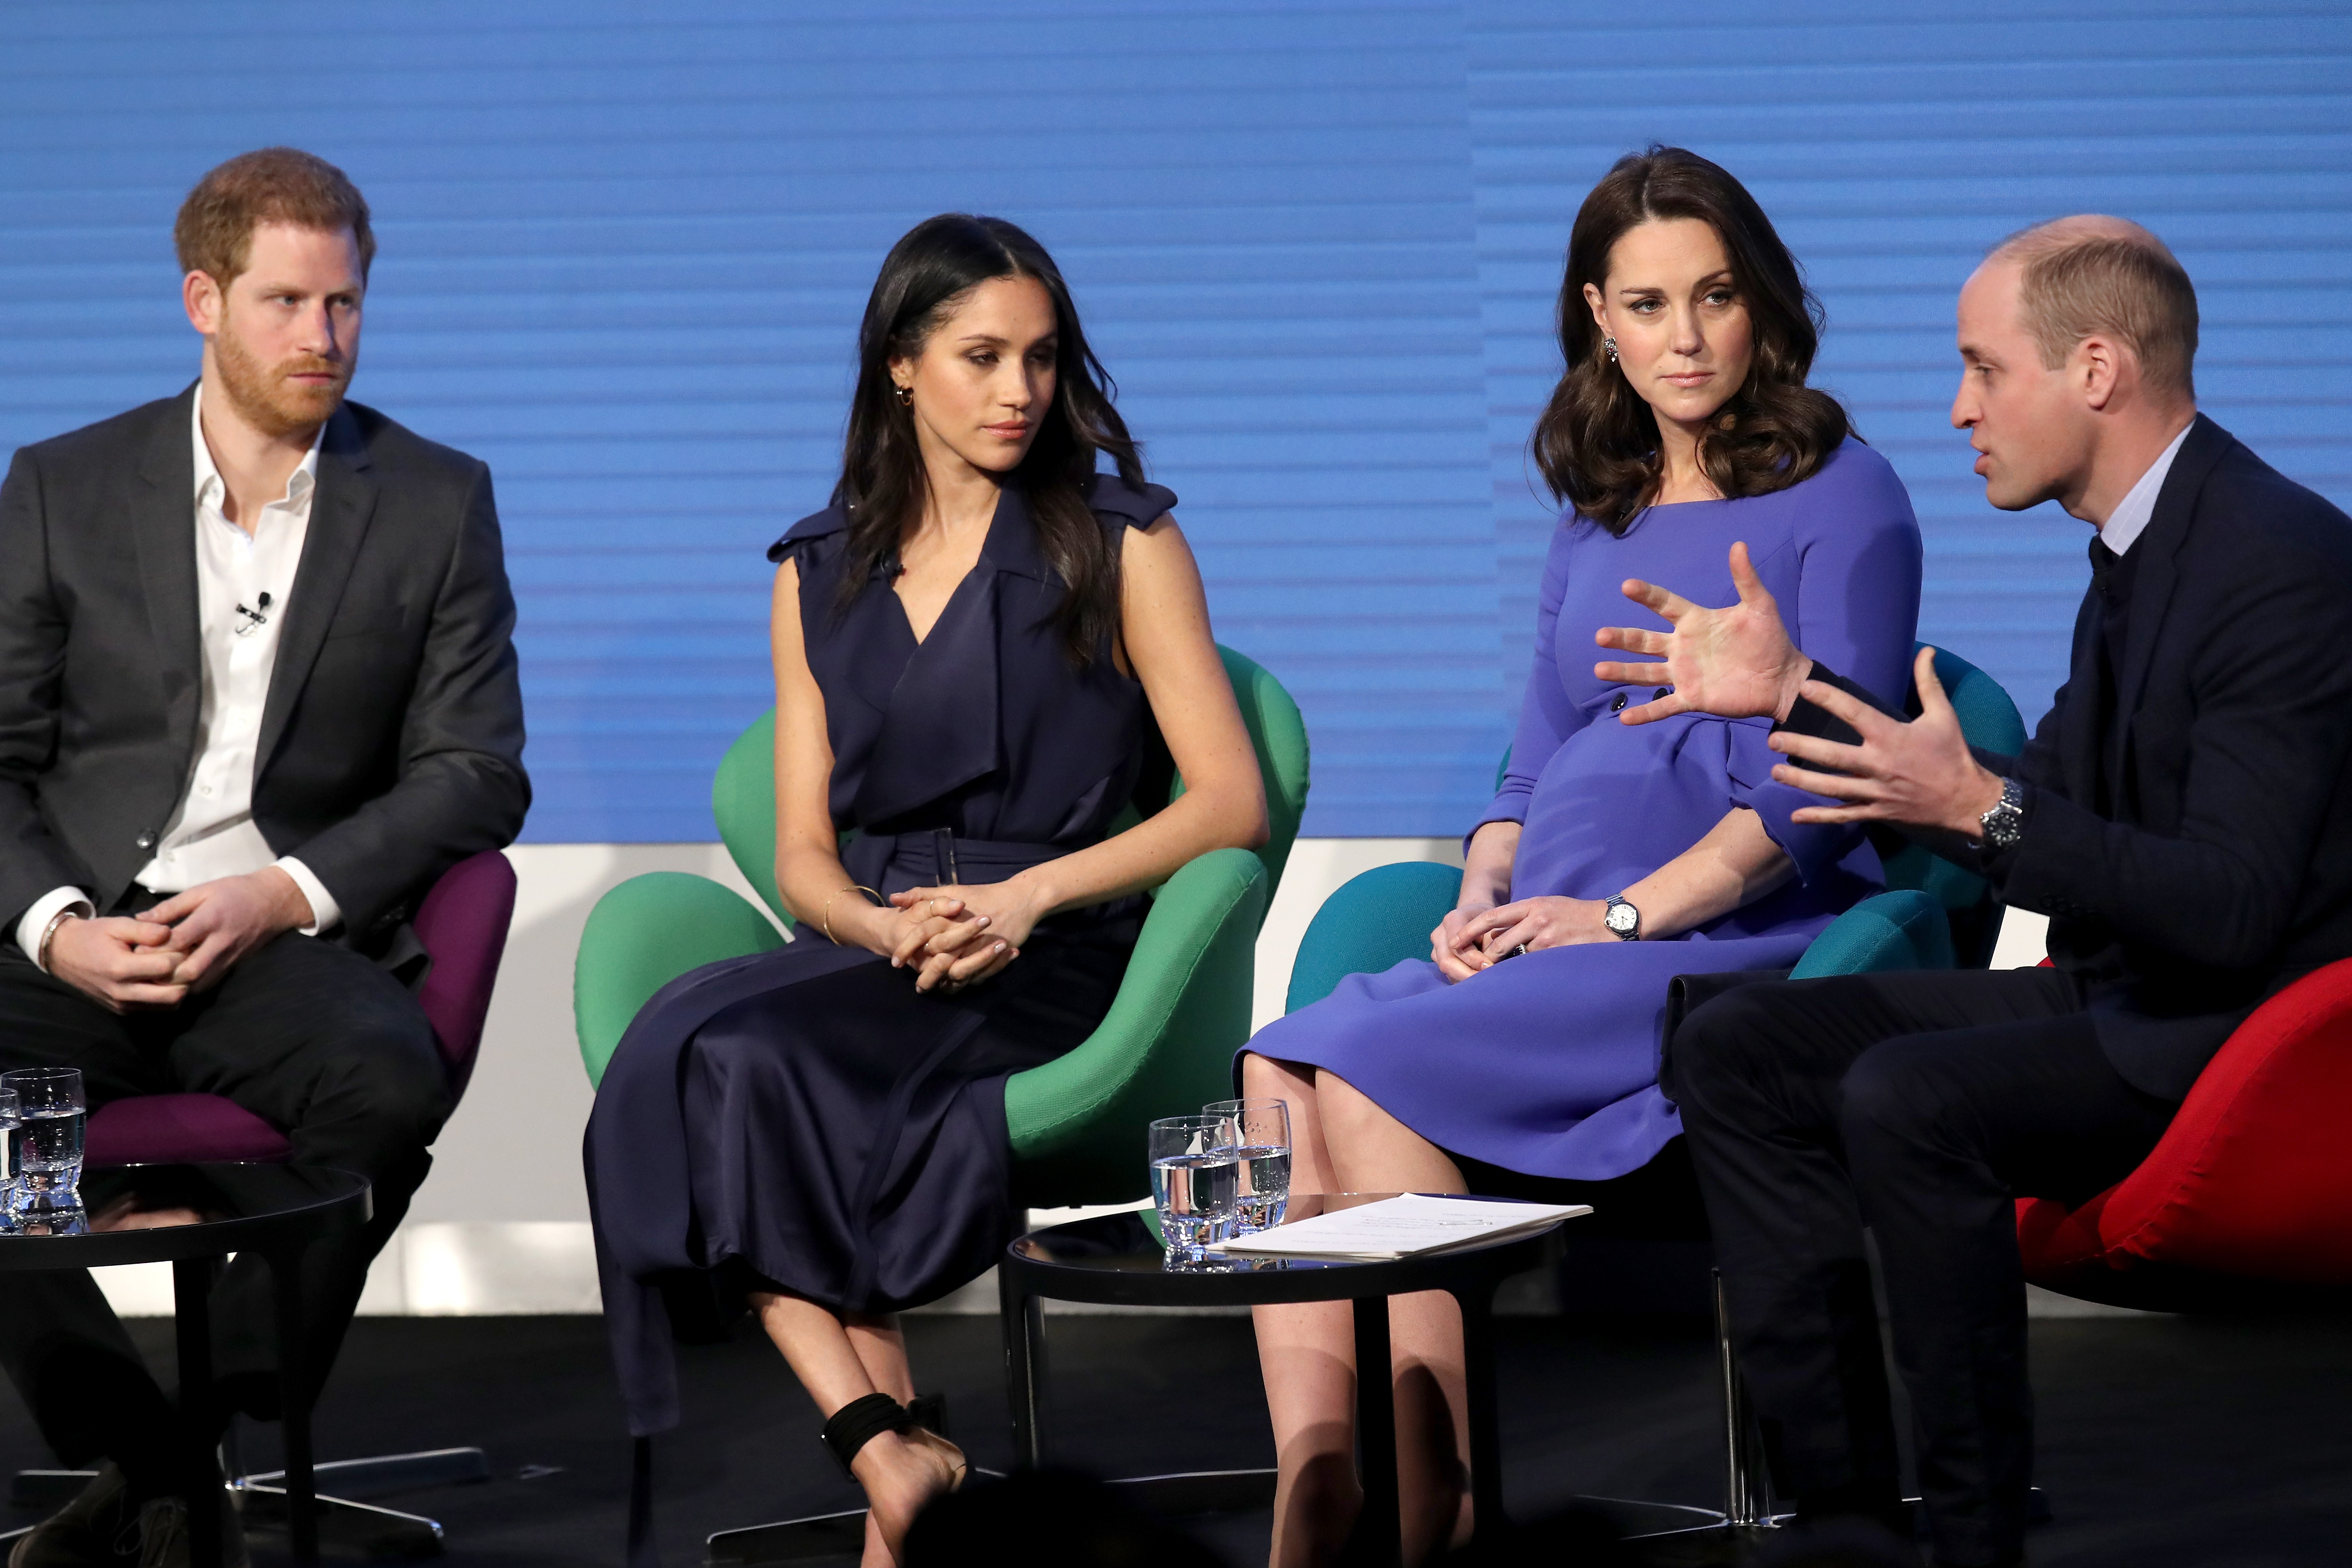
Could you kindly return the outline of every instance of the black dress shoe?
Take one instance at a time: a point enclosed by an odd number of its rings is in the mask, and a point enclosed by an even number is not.
[[[192,1558],[188,1511],[184,1500],[174,1494],[150,1500],[139,1509],[134,1524],[122,1531],[117,1544],[130,1549],[130,1555],[114,1560],[125,1563],[135,1562],[138,1568],[190,1568]],[[251,1568],[249,1556],[238,1512],[225,1491],[219,1507],[222,1539],[221,1561],[225,1568]]]
[[[105,1463],[84,1490],[57,1513],[18,1540],[8,1557],[8,1568],[117,1568],[136,1559],[117,1553],[117,1542],[137,1514],[129,1502],[124,1476],[111,1461]]]

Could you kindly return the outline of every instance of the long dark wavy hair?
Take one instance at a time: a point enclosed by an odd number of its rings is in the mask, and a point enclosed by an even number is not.
[[[1706,222],[1719,235],[1752,325],[1754,353],[1748,379],[1725,404],[1698,446],[1702,470],[1726,498],[1760,495],[1790,486],[1812,475],[1852,431],[1849,417],[1835,398],[1805,384],[1826,317],[1792,256],[1753,196],[1725,169],[1684,149],[1656,145],[1620,160],[1587,196],[1573,225],[1557,307],[1558,333],[1566,368],[1532,434],[1530,450],[1556,500],[1565,500],[1614,534],[1622,534],[1660,491],[1664,465],[1655,414],[1608,356],[1583,288],[1605,289],[1610,254],[1622,235],[1646,220],[1692,218]]]
[[[888,369],[893,359],[913,357],[977,286],[991,279],[1027,277],[1040,283],[1053,302],[1057,329],[1056,391],[1027,453],[1005,480],[1025,493],[1044,555],[1066,587],[1051,619],[1074,665],[1083,668],[1098,657],[1118,623],[1118,560],[1086,498],[1098,452],[1108,452],[1130,486],[1145,483],[1139,447],[1114,407],[1115,385],[1086,341],[1066,283],[1044,246],[1018,226],[998,218],[949,213],[928,219],[906,234],[887,254],[870,295],[860,329],[858,374],[847,423],[837,500],[849,517],[839,607],[845,608],[880,568],[895,564],[906,530],[919,521],[929,490],[911,413],[898,397]]]

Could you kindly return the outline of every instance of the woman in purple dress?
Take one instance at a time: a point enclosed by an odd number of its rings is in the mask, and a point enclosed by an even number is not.
[[[772,632],[775,675],[776,883],[799,928],[784,948],[692,971],[647,1002],[612,1056],[587,1131],[586,1160],[607,1324],[633,1430],[642,1437],[677,1422],[673,1310],[701,1319],[746,1301],[827,1420],[823,1437],[870,1500],[865,1563],[887,1568],[918,1507],[963,1472],[954,1445],[910,1422],[913,1386],[893,1310],[935,1299],[986,1270],[1017,1228],[1009,1186],[1003,1081],[1084,1041],[1109,1008],[1139,929],[1144,893],[1208,850],[1263,842],[1267,821],[1257,760],[1210,633],[1202,582],[1163,488],[1147,484],[1057,269],[1034,238],[1003,220],[946,214],[916,226],[887,257],[867,305],[840,484],[832,507],[794,525],[777,545]],[[1170,803],[1169,759],[1188,787]],[[1131,799],[1145,820],[1117,831]]]
[[[1567,369],[1532,437],[1537,461],[1567,510],[1542,576],[1535,658],[1504,784],[1468,841],[1459,905],[1432,935],[1432,957],[1345,979],[1329,997],[1261,1030],[1242,1058],[1244,1092],[1291,1103],[1297,1191],[1450,1191],[1530,1177],[1591,1185],[1636,1173],[1678,1134],[1675,1111],[1655,1084],[1662,1009],[1675,974],[1790,967],[1839,912],[1884,885],[1876,855],[1860,829],[1793,823],[1791,811],[1815,799],[1771,781],[1767,724],[1684,714],[1666,689],[1631,690],[1597,678],[1593,632],[1625,619],[1624,580],[1696,581],[1695,600],[1723,604],[1738,591],[1726,561],[1746,560],[1812,651],[1891,700],[1904,694],[1920,586],[1920,538],[1906,491],[1884,459],[1852,437],[1842,408],[1804,383],[1818,342],[1818,309],[1765,214],[1728,172],[1682,150],[1656,149],[1619,162],[1585,201],[1572,229],[1558,316]],[[1360,1500],[1351,1460],[1354,1372],[1349,1310],[1340,1303],[1257,1309],[1258,1336],[1281,1465],[1273,1559],[1279,1566],[1330,1561]],[[1448,1295],[1400,1298],[1391,1309],[1408,1561],[1433,1553],[1469,1530],[1460,1316]]]

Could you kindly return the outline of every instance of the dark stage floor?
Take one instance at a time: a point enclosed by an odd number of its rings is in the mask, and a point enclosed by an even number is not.
[[[2034,1535],[2033,1560],[2043,1568],[2342,1563],[2352,1560],[2352,1331],[2338,1323],[2226,1324],[2150,1319],[2037,1322],[2032,1328],[2042,1429],[2041,1478],[2057,1519]],[[474,1443],[488,1449],[497,1479],[385,1500],[442,1519],[455,1563],[512,1567],[620,1563],[629,1458],[596,1319],[361,1320],[318,1416],[321,1458]],[[1706,1504],[1717,1499],[1711,1350],[1696,1322],[1516,1318],[1500,1322],[1508,1496],[1522,1518],[1581,1493]],[[1221,1318],[1059,1317],[1049,1320],[1053,1450],[1058,1458],[1108,1474],[1234,1468],[1271,1462],[1247,1321]],[[853,1506],[855,1494],[816,1444],[814,1417],[773,1354],[750,1338],[685,1353],[687,1427],[658,1445],[663,1561],[694,1565],[709,1530]],[[982,1465],[1003,1466],[1010,1453],[993,1319],[920,1316],[908,1324],[919,1381],[949,1393],[957,1435]],[[49,1464],[16,1401],[0,1397],[0,1462],[12,1468]],[[1264,1520],[1226,1520],[1215,1536],[1240,1568],[1264,1551]],[[141,1342],[165,1354],[169,1323],[137,1323]]]

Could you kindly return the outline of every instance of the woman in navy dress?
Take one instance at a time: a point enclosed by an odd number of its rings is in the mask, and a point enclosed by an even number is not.
[[[1624,619],[1623,580],[1696,580],[1703,603],[1763,591],[1883,696],[1903,695],[1920,585],[1920,539],[1906,493],[1885,460],[1853,438],[1838,403],[1805,385],[1819,328],[1795,263],[1752,198],[1724,170],[1676,149],[1622,159],[1584,203],[1572,230],[1559,310],[1566,372],[1534,434],[1535,455],[1566,510],[1541,581],[1536,655],[1504,783],[1468,841],[1460,904],[1432,935],[1432,958],[1345,979],[1330,997],[1261,1030],[1242,1060],[1244,1092],[1291,1102],[1297,1191],[1463,1191],[1496,1181],[1606,1182],[1643,1168],[1679,1131],[1656,1082],[1661,1012],[1674,975],[1788,967],[1842,909],[1884,886],[1878,861],[1860,829],[1795,824],[1791,812],[1816,799],[1771,781],[1767,724],[1683,714],[1671,693],[1603,681],[1592,662],[1594,632]],[[1328,1562],[1351,1523],[1360,1496],[1352,1469],[1352,1333],[1346,1304],[1258,1309],[1258,1334],[1282,1468],[1273,1558],[1281,1564]],[[1468,1531],[1459,1313],[1448,1295],[1401,1298],[1391,1308],[1409,1561]]]
[[[1141,922],[1145,893],[1201,852],[1262,842],[1267,828],[1260,770],[1210,633],[1201,580],[1163,488],[1148,485],[1054,263],[1032,237],[1002,220],[947,214],[917,226],[889,253],[867,305],[841,482],[832,507],[794,525],[775,548],[777,885],[798,923],[795,940],[775,953],[715,964],[681,977],[647,1003],[612,1057],[588,1129],[586,1158],[609,1328],[634,1431],[646,1436],[677,1420],[671,1310],[746,1300],[827,1420],[824,1437],[870,1500],[866,1563],[889,1564],[915,1510],[961,1475],[961,1454],[904,1411],[914,1392],[894,1310],[936,1299],[983,1272],[1017,1228],[1009,1192],[1003,1080],[1080,1044],[1109,1009]],[[1188,789],[1168,804],[1171,759]],[[1131,800],[1144,820],[1111,831]]]

